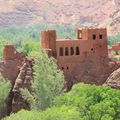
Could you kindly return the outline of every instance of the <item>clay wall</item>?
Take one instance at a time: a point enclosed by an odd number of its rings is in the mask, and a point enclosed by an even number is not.
[[[19,72],[19,69],[22,65],[23,60],[24,62],[25,55],[22,53],[17,52],[14,46],[12,45],[6,45],[3,50],[3,60],[0,64],[0,72],[3,76],[5,78],[11,81],[11,82],[13,85],[16,78],[17,77]]]
[[[5,45],[3,51],[3,61],[6,60],[10,60],[21,59],[21,58],[26,56],[22,53],[18,53],[20,52],[16,51],[15,47],[12,45]]]
[[[6,45],[3,50],[3,60],[10,60],[15,59],[15,53],[16,51],[13,45]]]
[[[59,40],[56,42],[57,54],[57,61],[60,63],[69,63],[67,62],[74,63],[78,63],[84,59],[86,55],[86,53],[88,53],[87,55],[89,56],[93,55],[94,52],[91,50],[93,47],[93,43],[91,41],[87,40],[81,41],[83,40],[79,41],[81,40],[66,40],[62,41],[64,40],[60,41]],[[63,50],[63,54],[61,57],[60,53],[60,49],[62,48]],[[77,50],[76,52],[76,50],[78,46],[79,50],[79,54],[76,55]],[[65,55],[66,48],[68,48],[68,55]],[[74,52],[72,55],[72,50],[71,50],[72,48]]]
[[[52,51],[53,56],[56,57],[56,31],[54,30],[46,30],[48,31],[43,31],[41,32],[42,38],[42,48],[47,49],[51,49]]]

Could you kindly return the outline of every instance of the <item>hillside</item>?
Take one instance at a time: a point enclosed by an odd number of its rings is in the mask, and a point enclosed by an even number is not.
[[[16,1],[10,0],[0,0],[0,26],[22,25],[28,25],[30,26],[44,24],[60,24],[76,25],[80,27],[83,26],[101,26],[106,27],[107,25],[110,34],[120,32],[120,9],[120,4],[119,0],[85,0],[80,0],[80,2],[78,2],[78,0],[52,0],[26,0],[14,0]]]

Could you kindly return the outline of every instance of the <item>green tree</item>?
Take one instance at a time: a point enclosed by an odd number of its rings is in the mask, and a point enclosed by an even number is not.
[[[1,74],[0,75],[0,119],[4,116],[6,115],[7,107],[7,99],[10,92],[10,82],[9,82],[3,78]]]
[[[6,105],[5,101],[8,96],[8,95],[10,91],[10,82],[4,79],[0,73],[0,106],[2,106]]]
[[[74,107],[77,107],[78,112],[79,110],[80,115],[83,120],[107,120],[105,119],[112,120],[119,120],[120,118],[120,92],[119,90],[115,90],[109,87],[103,86],[98,87],[94,85],[93,85],[77,84],[79,85],[75,85],[71,91],[55,98],[54,102],[55,106],[59,106],[59,107],[63,105]]]
[[[80,115],[79,117],[79,112],[75,110],[77,109],[63,106],[61,107],[54,107],[50,108],[45,111],[41,112],[33,111],[25,111],[23,110],[15,114],[13,114],[9,117],[5,118],[5,120],[81,120]]]
[[[22,46],[21,51],[27,55],[30,56],[37,56],[39,54],[40,46],[40,41],[37,41],[29,40],[27,41],[22,44]]]
[[[36,100],[35,103],[36,108],[39,110],[43,110],[51,105],[52,103],[53,98],[60,94],[61,94],[62,90],[64,86],[64,77],[63,72],[59,69],[58,68],[56,62],[56,60],[55,59],[51,57],[50,59],[47,54],[41,50],[39,53],[39,55],[35,62],[34,69],[34,77],[33,88],[35,92],[34,96]]]

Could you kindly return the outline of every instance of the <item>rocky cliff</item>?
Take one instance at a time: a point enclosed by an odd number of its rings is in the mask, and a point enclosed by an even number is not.
[[[106,85],[116,89],[120,89],[120,68],[118,69],[111,74],[107,80],[105,84]]]
[[[119,28],[120,24],[120,4],[119,0],[79,0],[81,1],[75,0],[71,0],[67,1],[63,0],[50,0],[52,1],[46,0],[14,0],[16,1],[10,0],[0,0],[0,24],[1,26],[20,25],[18,24],[25,25],[29,25],[48,24],[71,24],[79,26],[101,26],[108,27],[109,33],[118,33],[120,30]]]

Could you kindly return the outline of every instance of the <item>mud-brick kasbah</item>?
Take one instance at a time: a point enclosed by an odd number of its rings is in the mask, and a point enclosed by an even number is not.
[[[76,39],[57,39],[56,32],[55,30],[50,30],[42,31],[41,33],[41,37],[42,47],[51,58],[51,56],[57,59],[58,68],[64,71],[65,81],[65,89],[70,90],[73,84],[80,82],[91,84],[101,85],[105,84],[108,78],[111,74],[112,73],[120,67],[120,64],[113,59],[108,57],[108,51],[109,53],[112,49],[108,50],[107,43],[107,30],[104,28],[85,28],[81,29],[77,29],[77,35]],[[8,99],[8,105],[7,109],[1,110],[0,109],[0,113],[5,112],[8,114],[12,112],[16,112],[20,110],[22,108],[29,109],[29,103],[23,99],[21,94],[20,92],[20,88],[27,88],[30,92],[31,90],[31,81],[34,79],[33,74],[33,70],[32,68],[34,64],[35,60],[29,58],[22,53],[17,52],[13,45],[6,45],[3,50],[3,60],[0,64],[0,71],[4,78],[10,80],[12,84],[12,88]],[[113,46],[113,50],[117,51],[118,50],[120,49],[120,45],[119,44]]]

